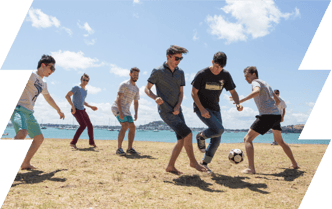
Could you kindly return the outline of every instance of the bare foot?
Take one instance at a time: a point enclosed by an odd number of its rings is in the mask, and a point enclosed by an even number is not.
[[[253,170],[248,168],[242,171],[241,172],[241,173],[248,174],[255,174],[255,170]]]
[[[24,165],[23,165],[22,163],[21,168],[21,170],[29,170],[38,169],[30,164]]]
[[[70,144],[70,145],[73,149],[77,149],[76,145],[74,144]]]
[[[166,169],[166,173],[167,172],[178,175],[179,175],[184,173],[178,170],[174,167],[167,167]]]
[[[190,166],[201,172],[207,172],[207,169],[203,166],[197,162],[195,163],[197,164],[190,164]]]
[[[291,165],[290,168],[295,169],[299,169],[300,168],[297,164],[295,165]]]

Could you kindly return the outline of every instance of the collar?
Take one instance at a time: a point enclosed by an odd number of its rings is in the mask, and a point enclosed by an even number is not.
[[[174,72],[172,72],[168,65],[166,64],[166,60],[163,64],[164,68],[167,69],[172,73],[176,72],[175,71],[179,69],[178,65],[174,70]]]

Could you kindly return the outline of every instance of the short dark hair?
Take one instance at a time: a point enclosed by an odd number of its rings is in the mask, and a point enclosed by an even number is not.
[[[249,72],[251,74],[255,73],[257,78],[260,78],[258,76],[258,72],[256,67],[254,66],[248,66],[248,67],[244,69],[244,73]]]
[[[42,63],[51,63],[55,64],[56,63],[55,59],[51,56],[50,55],[46,55],[44,54],[39,61],[37,67],[37,69],[40,68]]]
[[[134,67],[130,69],[130,73],[134,72],[132,71],[140,72],[139,68],[135,67]]]
[[[174,45],[171,45],[170,48],[167,49],[166,54],[167,55],[171,55],[183,53],[185,54],[188,53],[188,50],[182,47]]]
[[[281,92],[277,89],[276,89],[273,91],[279,93]]]
[[[85,77],[89,79],[90,79],[88,75],[85,73],[81,76],[81,80]]]
[[[213,62],[219,65],[223,68],[225,66],[226,66],[227,61],[227,57],[225,53],[220,51],[216,53],[215,53],[213,58]]]

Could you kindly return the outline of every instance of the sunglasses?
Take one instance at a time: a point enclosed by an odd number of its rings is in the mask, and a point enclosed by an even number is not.
[[[50,68],[51,71],[55,71],[55,67],[52,65]],[[47,66],[51,63],[45,63],[44,62],[45,66]]]
[[[83,79],[83,81],[89,82],[89,80]]]
[[[184,58],[183,57],[179,57],[173,56],[175,57],[175,61],[180,61]]]

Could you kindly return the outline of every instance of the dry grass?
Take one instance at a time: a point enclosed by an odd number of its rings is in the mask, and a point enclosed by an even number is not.
[[[142,153],[138,156],[118,157],[115,153],[117,141],[113,140],[97,140],[98,149],[88,148],[88,140],[79,140],[77,151],[72,151],[69,146],[70,140],[56,139],[46,139],[33,160],[33,164],[41,170],[19,172],[2,207],[3,209],[14,208],[134,208],[253,208],[298,208],[316,170],[325,152],[327,145],[290,145],[301,169],[297,170],[288,169],[290,162],[279,146],[272,146],[268,144],[254,144],[257,175],[247,175],[238,173],[247,166],[247,159],[239,165],[231,165],[227,158],[228,152],[235,147],[244,150],[244,144],[221,144],[210,166],[215,174],[211,175],[200,173],[189,167],[189,162],[184,149],[177,160],[177,168],[185,173],[179,176],[164,172],[174,144],[170,143],[148,142],[135,142],[134,145],[137,151]],[[200,160],[203,155],[197,151],[196,143],[194,144],[196,158]],[[124,149],[128,145],[125,140]]]

